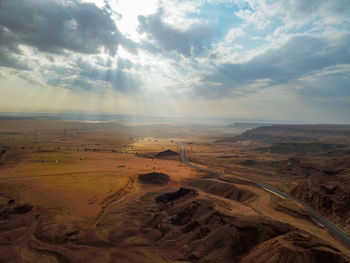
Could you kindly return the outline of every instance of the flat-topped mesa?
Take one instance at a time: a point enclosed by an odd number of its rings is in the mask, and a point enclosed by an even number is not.
[[[139,181],[143,184],[160,185],[166,185],[169,181],[169,176],[163,173],[156,172],[153,172],[145,174],[140,174],[138,177]]]
[[[156,154],[155,157],[167,157],[174,156],[178,156],[178,153],[168,149],[168,150],[163,151]]]
[[[332,141],[337,142],[345,142],[349,140],[350,134],[350,125],[271,125],[269,126],[262,126],[250,129],[246,131],[239,135],[218,140],[217,142],[229,142],[246,141],[246,140],[258,142],[271,144],[276,143],[299,142],[322,142],[326,138],[332,138]]]
[[[156,197],[156,202],[162,203],[166,203],[171,202],[186,196],[190,196],[192,197],[198,195],[197,191],[193,189],[186,188],[182,188],[182,186],[180,189],[174,192],[171,192],[160,195]]]
[[[253,192],[238,187],[232,184],[209,179],[208,180],[202,179],[189,179],[185,182],[192,187],[200,190],[204,192],[219,196],[240,202],[245,202],[252,198],[256,196]]]

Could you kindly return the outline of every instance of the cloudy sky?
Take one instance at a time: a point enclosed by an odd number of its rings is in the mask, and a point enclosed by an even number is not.
[[[156,116],[227,117],[245,119],[251,119],[335,123],[350,123],[350,5],[348,0],[283,0],[279,1],[265,0],[57,0],[0,0],[0,112],[85,112],[151,115]]]

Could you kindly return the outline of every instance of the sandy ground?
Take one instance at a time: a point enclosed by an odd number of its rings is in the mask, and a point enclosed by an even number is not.
[[[293,184],[290,180],[269,174],[262,174],[255,170],[238,165],[237,161],[247,159],[250,153],[246,150],[249,145],[229,145],[217,147],[213,142],[220,136],[212,131],[206,135],[201,129],[197,137],[193,137],[193,127],[187,131],[191,136],[185,134],[181,127],[152,125],[148,127],[126,126],[116,123],[103,123],[69,122],[46,120],[0,120],[0,149],[6,149],[6,153],[1,155],[0,164],[0,206],[5,207],[8,200],[13,199],[19,204],[30,204],[34,206],[33,215],[40,216],[40,227],[52,235],[78,229],[81,236],[102,224],[107,224],[112,217],[106,216],[128,209],[130,203],[151,192],[179,189],[189,178],[200,178],[204,174],[179,162],[178,157],[166,158],[153,158],[154,154],[166,150],[179,151],[177,140],[183,140],[186,148],[186,158],[197,165],[224,172],[226,179],[237,178],[260,180],[279,186]],[[311,233],[335,246],[349,255],[348,251],[325,230],[310,220],[297,218],[274,209],[275,205],[281,202],[281,198],[259,188],[247,185],[234,184],[236,187],[256,193],[256,197],[244,203],[200,191],[200,196],[216,204],[218,209],[222,209],[236,217],[262,216],[290,224]],[[145,186],[140,184],[136,178],[140,174],[154,171],[163,173],[171,177],[167,186]],[[16,248],[23,258],[35,258],[36,254],[29,251],[24,244]],[[159,261],[168,262],[167,256],[158,251]],[[140,252],[152,259],[152,249]],[[34,222],[27,231],[30,232],[38,226]],[[272,156],[267,155],[258,157],[265,160],[270,160]],[[236,160],[232,162],[231,155]],[[107,236],[106,232],[100,235]]]
[[[19,202],[27,202],[35,205],[37,209],[43,212],[42,217],[49,218],[58,217],[62,220],[68,219],[86,224],[92,223],[113,194],[130,185],[134,185],[138,174],[156,171],[168,174],[173,182],[177,182],[196,175],[196,171],[180,164],[177,160],[156,159],[139,157],[134,154],[141,154],[158,152],[165,148],[176,150],[178,146],[174,142],[147,137],[130,139],[127,135],[123,127],[106,127],[106,124],[92,124],[68,122],[40,121],[1,121],[0,145],[10,146],[12,148],[7,151],[9,156],[6,165],[0,166],[0,182],[6,184],[17,185],[17,192],[9,188],[4,190],[3,195],[11,196]],[[120,133],[112,131],[120,129]],[[74,135],[79,132],[79,136]]]

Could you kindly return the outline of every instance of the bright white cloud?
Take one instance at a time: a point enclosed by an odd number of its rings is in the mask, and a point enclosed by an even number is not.
[[[244,31],[241,27],[237,27],[239,28],[231,28],[226,35],[224,40],[231,43],[232,42],[237,38],[243,36],[245,32]]]
[[[149,0],[145,1],[133,0],[114,0],[116,1],[111,1],[111,5],[113,9],[113,11],[117,13],[116,19],[116,23],[121,32],[127,36],[135,41],[140,41],[140,36],[137,31],[138,25],[138,16],[142,15],[146,16],[156,12],[158,5],[157,6],[158,0]]]

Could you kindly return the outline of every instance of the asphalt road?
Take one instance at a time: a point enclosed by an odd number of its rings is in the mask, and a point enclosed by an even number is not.
[[[308,212],[316,221],[320,223],[335,237],[343,242],[350,249],[350,237],[343,231],[327,219],[320,215],[317,211],[313,209],[305,203],[288,194],[281,191],[269,185],[256,181],[255,184],[263,189],[266,189],[275,193],[287,199],[293,200],[297,202],[305,208]],[[200,170],[206,172],[217,175],[222,175],[222,173],[218,172],[208,169],[197,166],[188,162],[185,158],[185,151],[184,146],[182,142],[178,142],[180,145],[180,158],[182,162],[189,166]],[[220,182],[228,183],[224,181]]]

